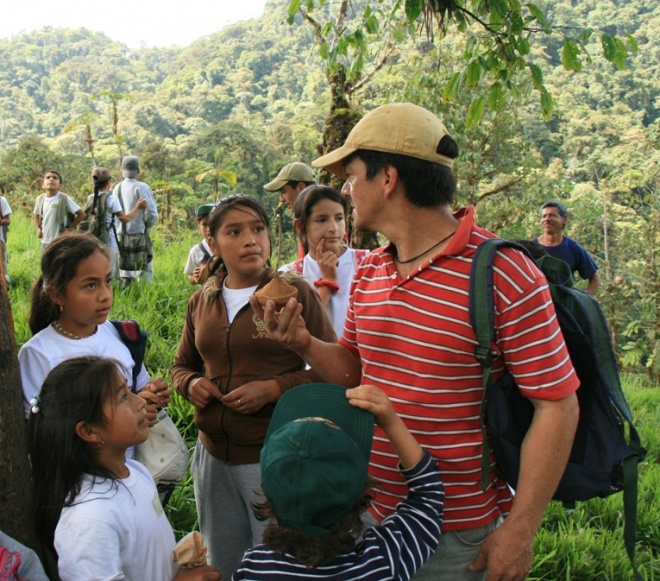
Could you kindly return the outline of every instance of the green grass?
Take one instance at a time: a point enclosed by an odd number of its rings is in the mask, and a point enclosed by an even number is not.
[[[574,510],[567,511],[557,502],[551,502],[536,538],[534,565],[529,579],[555,581],[623,581],[633,578],[623,543],[622,494],[617,494],[606,498],[579,503]],[[155,282],[151,285],[132,286],[125,290],[116,287],[112,318],[134,318],[151,333],[146,358],[147,367],[153,376],[160,375],[169,381],[169,371],[183,325],[187,300],[194,290],[182,273],[189,250],[199,239],[195,229],[171,230],[159,225],[154,231],[155,257]],[[660,580],[660,432],[660,389],[647,383],[645,375],[623,374],[624,388],[643,442],[648,451],[647,459],[640,465],[637,545],[636,556],[638,565],[644,580]],[[29,289],[38,272],[39,244],[30,218],[19,214],[13,217],[8,246],[10,257],[9,272],[13,281],[9,293],[15,326],[18,347],[30,337],[27,321],[29,307]],[[180,537],[197,527],[192,481],[189,477],[176,489],[166,510],[176,534]],[[190,404],[175,394],[168,409],[192,451],[196,438]],[[285,255],[296,251],[291,239],[287,239]]]

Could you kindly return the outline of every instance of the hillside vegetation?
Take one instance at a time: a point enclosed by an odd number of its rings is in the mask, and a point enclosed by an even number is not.
[[[515,76],[510,82],[514,90],[498,97],[496,110],[486,109],[479,124],[468,130],[465,120],[470,105],[479,95],[493,97],[487,78],[473,78],[458,92],[451,81],[468,59],[478,58],[472,36],[478,32],[437,34],[433,42],[420,32],[403,43],[364,85],[350,96],[350,106],[361,113],[386,102],[409,100],[437,112],[459,142],[461,151],[456,167],[459,186],[457,205],[476,204],[480,223],[506,238],[528,238],[539,234],[538,211],[541,203],[555,197],[565,202],[573,214],[567,233],[586,247],[600,265],[603,284],[598,296],[609,318],[621,364],[630,369],[644,369],[652,380],[660,377],[660,203],[658,199],[660,126],[660,5],[653,0],[563,0],[538,5],[558,28],[558,36],[530,36],[531,55],[555,101],[554,118],[544,123],[537,94],[527,79]],[[235,24],[183,48],[131,50],[104,35],[86,30],[43,29],[0,42],[0,192],[7,196],[14,210],[28,214],[40,189],[42,171],[55,166],[64,173],[64,190],[82,202],[89,190],[89,171],[96,164],[116,169],[122,156],[131,153],[141,157],[144,180],[151,184],[157,195],[164,227],[191,225],[195,206],[235,191],[254,195],[273,208],[277,197],[261,190],[283,163],[295,160],[309,162],[317,156],[330,103],[328,79],[312,28],[298,15],[293,26],[286,24],[288,0],[269,0],[262,18]],[[595,31],[585,42],[591,61],[579,72],[564,70],[560,47],[561,31],[568,33],[578,25]],[[631,37],[639,50],[628,57],[622,71],[602,57],[601,33]],[[373,40],[373,63],[380,57],[384,46]],[[290,215],[285,215],[284,230],[290,232]],[[368,0],[355,0],[351,5],[356,9]]]

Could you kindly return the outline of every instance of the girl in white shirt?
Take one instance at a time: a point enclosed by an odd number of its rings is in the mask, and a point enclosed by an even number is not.
[[[47,374],[60,362],[80,355],[93,355],[113,358],[118,361],[133,392],[148,389],[159,396],[161,408],[169,403],[171,392],[163,378],[151,380],[143,365],[136,376],[136,385],[133,385],[133,358],[113,325],[107,320],[113,301],[112,277],[108,251],[97,238],[87,233],[68,230],[48,245],[41,258],[41,274],[32,289],[29,325],[34,336],[22,346],[18,354],[22,384],[25,415],[29,416],[30,400],[39,393]],[[150,404],[148,408],[150,422],[156,419],[156,405]]]
[[[296,200],[294,225],[306,254],[303,258],[281,267],[281,271],[297,271],[316,290],[332,322],[337,338],[342,336],[352,280],[357,266],[370,251],[350,248],[345,244],[346,232],[346,213],[345,198],[337,191],[327,186],[311,185],[304,189]]]
[[[161,506],[155,484],[147,469],[138,462],[125,459],[127,448],[147,440],[149,424],[144,400],[131,392],[124,376],[112,359],[89,356],[70,359],[58,365],[49,373],[39,396],[32,399],[28,430],[29,445],[34,486],[33,497],[33,516],[37,533],[46,551],[56,560],[61,581],[88,580],[150,579],[160,581],[219,580],[220,576],[213,567],[207,566],[180,570],[173,562],[174,534]]]

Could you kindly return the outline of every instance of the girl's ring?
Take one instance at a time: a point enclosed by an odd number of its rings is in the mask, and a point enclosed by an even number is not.
[[[238,404],[241,405],[241,398],[238,399]]]

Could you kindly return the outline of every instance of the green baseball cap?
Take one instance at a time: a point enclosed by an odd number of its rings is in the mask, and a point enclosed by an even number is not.
[[[205,216],[209,215],[214,208],[216,204],[203,204],[198,207],[196,211],[196,218],[201,218]]]
[[[262,489],[281,525],[324,538],[330,536],[330,528],[353,509],[364,493],[374,429],[374,415],[351,405],[346,396],[346,387],[333,384],[304,384],[287,391],[277,402],[261,453],[261,469]]]

